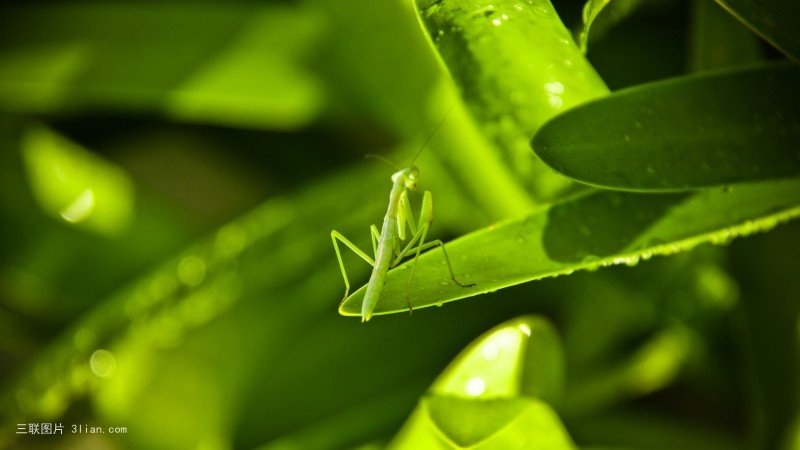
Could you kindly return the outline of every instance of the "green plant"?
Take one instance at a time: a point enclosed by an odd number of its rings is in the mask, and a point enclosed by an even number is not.
[[[402,2],[307,0],[295,3],[24,3],[0,6],[6,25],[0,28],[0,214],[7,225],[0,235],[0,347],[3,356],[0,446],[19,448],[103,445],[113,448],[344,448],[349,447],[434,448],[597,448],[800,449],[800,303],[796,281],[800,206],[800,73],[799,8],[794,2],[745,0],[710,2],[589,1],[586,5],[533,0],[480,2],[432,1]],[[373,318],[366,326],[335,313],[343,287],[328,233],[335,228],[369,249],[369,225],[383,217],[392,170],[360,156],[376,152],[405,165],[433,125],[453,109],[419,159],[420,187],[437,195],[432,238],[442,237],[459,276],[476,289],[453,287],[439,253],[421,255],[409,297],[416,311],[406,313],[407,264],[390,271],[376,314],[403,313]],[[14,434],[17,424],[64,424],[64,436]],[[350,280],[366,280],[368,265],[347,259]],[[354,292],[340,308],[343,314],[359,314],[361,291]],[[575,22],[583,6],[584,27]]]

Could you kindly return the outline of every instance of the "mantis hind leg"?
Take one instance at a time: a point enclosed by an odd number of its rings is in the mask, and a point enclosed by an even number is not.
[[[397,264],[404,257],[413,252],[415,254],[414,259],[407,283],[406,290],[406,302],[410,312],[414,311],[408,296],[408,294],[415,270],[418,258],[422,251],[434,247],[441,247],[451,280],[457,285],[466,288],[475,286],[475,284],[465,284],[458,281],[453,270],[449,256],[442,241],[437,239],[426,243],[425,239],[433,219],[432,206],[432,195],[429,191],[425,191],[421,208],[418,225],[414,226],[413,217],[407,202],[401,207],[401,212],[408,224],[413,234],[413,236],[409,243],[398,256],[395,262]],[[415,243],[419,243],[415,248],[411,248]]]
[[[449,273],[451,280],[457,285],[464,288],[475,287],[476,285],[475,283],[471,283],[467,284],[460,282],[456,277],[449,257],[444,244],[442,241],[437,239],[438,240],[430,241],[423,246],[422,250],[434,247],[438,247],[442,249],[444,259],[446,263]]]
[[[456,277],[450,259],[443,242],[437,239],[420,245],[414,249],[409,251],[416,252],[415,260],[412,265],[412,270],[409,276],[406,289],[406,299],[410,310],[412,309],[409,301],[408,300],[408,293],[415,269],[416,265],[416,259],[419,255],[421,251],[429,249],[429,248],[438,247],[442,249],[444,260],[447,266],[450,278],[453,282],[455,284],[461,287],[466,288],[474,287],[477,285],[473,283],[466,284],[459,281]]]

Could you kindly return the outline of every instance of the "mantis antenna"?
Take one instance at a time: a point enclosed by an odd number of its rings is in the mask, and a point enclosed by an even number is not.
[[[399,166],[388,159],[379,155],[373,154],[366,154],[364,157],[368,159],[372,158],[377,159],[388,164],[393,167],[397,169],[401,169]]]
[[[455,105],[452,105],[444,116],[440,120],[428,136],[425,141],[420,147],[412,159],[409,166],[413,165],[417,158],[430,142],[434,136],[435,136],[439,129],[448,117],[454,108]],[[364,158],[371,158],[380,160],[399,170],[402,168],[390,160],[386,158],[376,154],[366,154]]]
[[[413,158],[409,164],[409,167],[413,165],[417,158],[429,143],[436,134],[442,125],[449,116],[456,104],[450,106],[447,112],[440,120],[419,149],[416,153]]]

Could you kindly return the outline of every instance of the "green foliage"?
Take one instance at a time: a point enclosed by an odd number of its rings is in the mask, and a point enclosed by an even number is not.
[[[796,65],[771,65],[748,70],[718,73],[645,85],[618,92],[607,98],[572,110],[551,121],[537,132],[531,145],[542,159],[559,172],[580,182],[614,189],[644,191],[671,191],[724,186],[734,183],[755,182],[797,177],[800,173],[800,150],[795,145],[800,139],[800,118],[795,114],[800,103],[800,90],[797,86],[800,70]]]
[[[375,315],[407,311],[406,299],[416,308],[437,305],[537,279],[618,264],[634,265],[655,255],[676,253],[706,242],[725,243],[735,237],[771,228],[800,214],[800,182],[792,180],[739,186],[694,194],[678,194],[651,196],[605,191],[585,193],[534,211],[529,215],[468,234],[448,244],[448,252],[461,282],[477,284],[472,289],[441,281],[450,279],[440,252],[430,252],[419,258],[413,284],[414,294],[405,294],[411,261],[388,275],[382,301],[375,309]],[[364,287],[347,298],[340,308],[342,315],[359,315],[361,299],[364,293]]]
[[[3,4],[0,13],[0,213],[5,224],[0,240],[0,448],[288,449],[301,448],[766,449],[797,450],[800,437],[800,302],[797,288],[800,194],[797,3],[778,0],[703,2],[605,0],[588,2],[419,0],[387,1],[306,0],[297,2],[88,2]],[[445,120],[415,162],[420,170],[420,189],[433,192],[435,224],[428,238],[443,238],[457,277],[475,288],[453,285],[439,249],[422,254],[409,284],[409,261],[390,271],[374,320],[363,325],[335,312],[344,288],[328,234],[334,228],[369,250],[369,223],[380,223],[394,169],[360,157],[372,152],[405,166],[444,116]],[[340,305],[340,314],[358,315],[369,266],[353,255],[344,254],[353,294]],[[62,423],[64,436],[16,434],[19,425]],[[72,433],[72,424],[101,428],[106,433]],[[126,427],[127,434],[110,434],[107,427]]]
[[[769,1],[765,2],[749,0],[717,0],[718,3],[769,42],[796,62],[800,62],[800,37],[796,31],[797,24],[800,19],[800,6],[795,2],[789,2]]]
[[[575,448],[557,416],[544,400],[551,402],[558,400],[563,376],[563,360],[560,340],[548,323],[538,317],[522,317],[503,324],[488,332],[465,349],[434,383],[427,396],[422,399],[417,409],[389,448],[446,448],[504,449],[521,445],[533,448],[568,449]]]

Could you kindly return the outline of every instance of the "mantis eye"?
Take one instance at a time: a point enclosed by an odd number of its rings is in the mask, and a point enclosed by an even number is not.
[[[406,187],[411,190],[416,190],[417,184],[417,177],[416,173],[411,172],[413,173],[409,173],[406,179]]]

